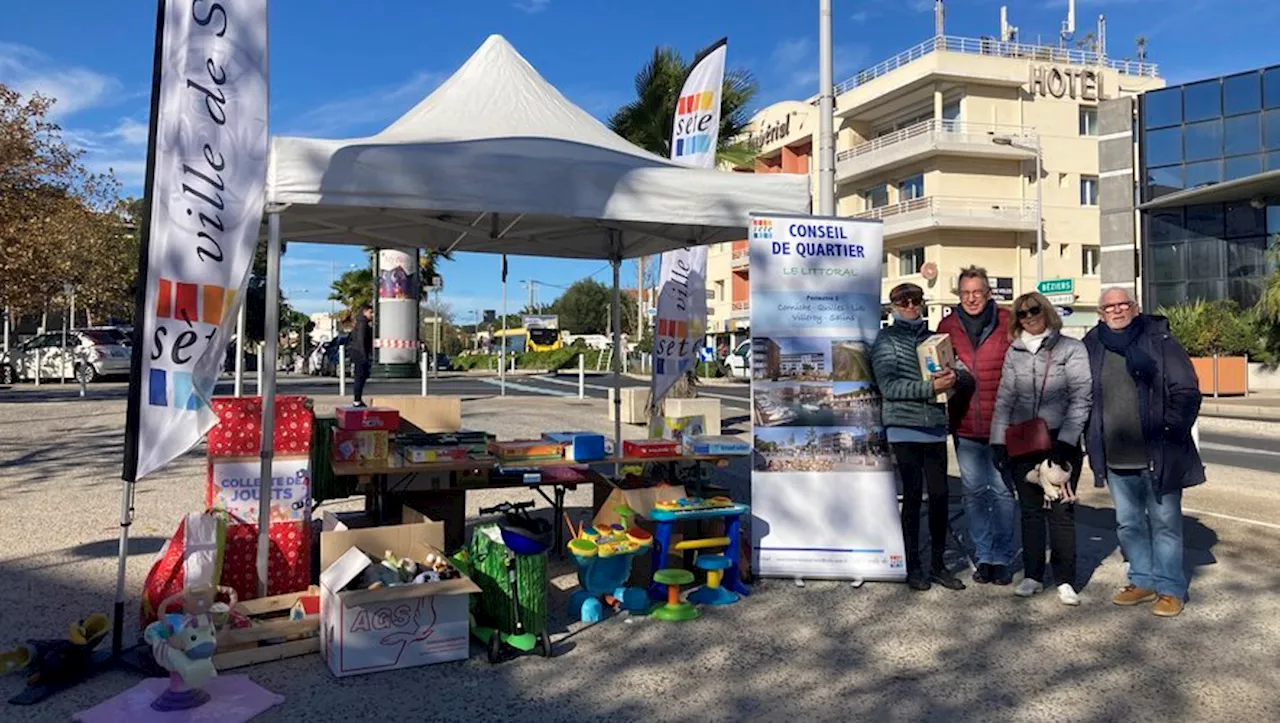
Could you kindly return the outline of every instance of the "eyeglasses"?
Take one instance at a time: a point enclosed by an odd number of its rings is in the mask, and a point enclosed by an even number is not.
[[[958,293],[961,298],[982,298],[988,295],[990,292],[986,290],[973,290],[971,291],[962,291]]]
[[[1034,316],[1039,316],[1042,311],[1041,307],[1037,305],[1033,306],[1029,306],[1017,311],[1016,316],[1019,320]]]
[[[913,306],[919,308],[922,304],[922,299],[918,298],[910,297],[894,302],[894,306],[901,308],[908,308]]]
[[[1103,305],[1101,308],[1104,313],[1121,313],[1129,311],[1135,305],[1130,301],[1124,301],[1126,302],[1121,302]]]

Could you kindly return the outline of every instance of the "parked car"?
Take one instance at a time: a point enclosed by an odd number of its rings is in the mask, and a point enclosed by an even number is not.
[[[67,335],[65,353],[63,347],[64,337],[61,331],[44,333],[22,343],[0,358],[0,382],[9,384],[22,380],[35,380],[38,363],[41,379],[54,379],[67,378],[91,382],[106,376],[129,375],[132,350],[121,341],[119,330],[91,328],[71,330]]]
[[[729,354],[724,363],[729,368],[731,377],[738,378],[750,378],[751,374],[751,342],[749,339],[742,342]]]
[[[453,366],[450,357],[443,353],[439,353],[435,355],[435,370],[440,371],[453,371]]]
[[[328,343],[322,361],[321,374],[325,376],[337,376],[339,357],[339,348],[347,345],[350,334],[341,334],[332,341]],[[345,356],[346,366],[346,373],[349,378],[352,374],[353,365],[349,353]]]

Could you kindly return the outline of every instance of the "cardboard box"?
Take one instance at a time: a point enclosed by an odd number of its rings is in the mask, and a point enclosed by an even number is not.
[[[375,400],[378,406],[397,410],[402,421],[402,430],[406,432],[436,433],[441,432],[458,432],[462,427],[462,397],[447,396],[394,395],[378,397],[368,403],[372,405]]]
[[[918,345],[917,350],[919,364],[922,376],[926,380],[931,380],[936,375],[948,369],[954,369],[956,359],[950,337],[945,334],[933,334]],[[952,390],[938,393],[936,401],[944,404],[950,398]]]
[[[680,456],[680,441],[655,439],[652,440],[623,441],[623,458],[647,458]]]
[[[339,429],[351,431],[370,430],[383,430],[394,433],[398,430],[400,421],[399,412],[395,409],[384,407],[362,407],[340,406],[335,409],[336,424]]]
[[[333,462],[385,461],[389,453],[389,432],[380,430],[366,431],[351,431],[334,428],[333,433],[332,446]]]
[[[565,460],[580,462],[597,461],[606,458],[604,435],[587,432],[548,432],[543,434],[544,439],[566,445],[564,453]]]
[[[423,464],[427,463],[465,461],[470,457],[469,451],[466,447],[458,446],[433,446],[400,444],[399,449],[405,462],[411,464]]]
[[[750,455],[752,450],[751,444],[747,441],[735,436],[721,435],[706,435],[687,438],[684,445],[685,454],[719,456],[741,456]]]
[[[481,591],[468,577],[438,582],[387,587],[376,590],[342,591],[372,563],[370,553],[380,558],[387,549],[397,555],[420,560],[430,553],[438,553],[444,544],[443,524],[429,520],[412,524],[321,533],[321,653],[334,676],[342,677],[466,659],[469,653],[469,595]]]

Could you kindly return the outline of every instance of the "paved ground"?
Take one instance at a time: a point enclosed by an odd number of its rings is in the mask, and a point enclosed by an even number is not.
[[[1106,600],[1124,578],[1107,494],[1088,488],[1078,514],[1081,567],[1089,576],[1082,608],[1065,609],[1052,597],[1016,600],[1008,588],[975,587],[960,593],[937,590],[915,595],[898,585],[869,584],[858,591],[837,583],[811,583],[803,591],[784,581],[761,582],[752,599],[683,626],[615,619],[590,628],[565,625],[562,608],[574,576],[561,566],[551,594],[559,658],[549,661],[531,657],[491,668],[478,653],[468,662],[334,681],[315,656],[250,668],[252,678],[289,700],[263,720],[428,719],[661,720],[1141,720],[1280,721],[1280,545],[1280,478],[1269,471],[1280,434],[1273,425],[1206,419],[1202,440],[1245,451],[1216,450],[1242,466],[1210,465],[1211,483],[1187,494],[1188,564],[1194,575],[1192,601],[1182,618],[1161,621],[1140,609],[1115,609]],[[29,637],[61,635],[69,621],[91,610],[109,610],[114,588],[123,392],[95,386],[90,402],[53,387],[0,391],[0,621],[0,648]],[[515,382],[540,391],[510,389],[510,399],[492,398],[493,384],[473,379],[458,382],[467,423],[511,438],[540,430],[548,418],[573,418],[575,427],[610,430],[600,392],[584,402],[545,391],[577,389],[530,377]],[[183,513],[201,506],[204,478],[203,451],[197,450],[140,488],[127,585],[135,594],[152,559]],[[135,683],[127,674],[113,672],[34,709],[4,708],[3,720],[60,720]],[[724,479],[738,495],[750,495],[746,470],[736,467]],[[505,495],[479,492],[470,498],[469,515]],[[585,491],[568,498],[576,515],[588,515]],[[2,679],[0,696],[8,698],[21,681]],[[741,390],[716,388],[710,392],[734,397]],[[746,404],[725,400],[726,406],[746,413]],[[286,381],[290,393],[307,387]]]

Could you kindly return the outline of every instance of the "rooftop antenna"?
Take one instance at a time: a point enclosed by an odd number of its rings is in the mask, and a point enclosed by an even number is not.
[[[1075,0],[1068,0],[1068,12],[1066,21],[1063,23],[1060,36],[1060,47],[1066,48],[1069,39],[1074,33],[1076,28],[1075,19]]]
[[[1106,19],[1104,13],[1098,16],[1097,45],[1096,51],[1099,64],[1101,65],[1106,54]]]
[[[935,36],[942,37],[945,33],[944,28],[945,12],[943,0],[935,0],[934,6],[935,28]]]
[[[1002,42],[1011,42],[1017,39],[1018,27],[1009,25],[1008,20],[1008,15],[1007,6],[1001,6],[1000,11],[1000,15],[1001,31],[1000,36]]]

